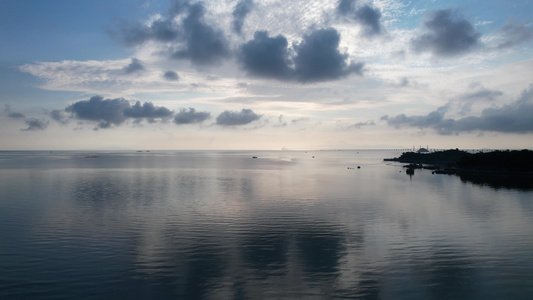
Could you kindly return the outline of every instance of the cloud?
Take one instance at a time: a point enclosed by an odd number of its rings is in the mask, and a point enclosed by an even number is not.
[[[200,123],[206,120],[210,117],[210,113],[208,112],[198,112],[193,108],[189,108],[188,110],[186,109],[180,109],[180,111],[175,115],[174,119],[174,123],[180,125],[185,124],[189,124]]]
[[[530,25],[520,24],[515,24],[509,23],[505,25],[500,29],[500,34],[502,35],[503,41],[497,45],[497,49],[503,49],[513,47],[520,44],[533,40],[533,29]]]
[[[112,125],[121,125],[126,119],[123,113],[125,109],[130,107],[130,103],[126,100],[122,98],[112,99],[104,99],[100,96],[93,96],[88,100],[80,101],[68,106],[65,110],[72,113],[77,119],[99,122],[98,128],[108,128]]]
[[[302,123],[302,122],[306,122],[310,121],[310,118],[306,117],[301,117],[303,118],[294,119],[290,122],[293,124]]]
[[[222,30],[218,29],[207,24],[204,19],[205,13],[205,8],[202,3],[194,3],[189,8],[188,14],[183,20],[181,25],[183,32],[183,38],[182,45],[177,47],[178,49],[173,52],[172,57],[180,59],[185,58],[190,59],[193,64],[198,65],[205,65],[219,62],[223,59],[228,57],[230,53],[229,49],[229,45]]]
[[[456,98],[456,102],[457,101],[460,108],[459,114],[463,115],[471,113],[471,108],[474,103],[479,102],[485,103],[495,101],[499,97],[503,95],[503,92],[498,90],[491,90],[486,88],[479,83],[476,82],[470,85],[471,91],[461,95]]]
[[[287,127],[287,122],[285,122],[284,117],[282,114],[280,115],[279,115],[277,124],[272,125],[275,127]]]
[[[150,40],[166,43],[177,40],[180,35],[180,30],[177,24],[176,25],[172,19],[167,20],[163,19],[164,20],[156,20],[151,23],[150,26],[143,25],[138,23],[120,22],[118,32],[110,31],[112,36],[120,39],[124,43],[129,46],[138,46]]]
[[[162,119],[171,117],[174,113],[168,109],[164,107],[156,107],[150,102],[146,102],[141,105],[141,101],[137,101],[133,106],[125,108],[123,112],[124,116],[127,117],[137,119],[155,119],[157,118]]]
[[[269,37],[267,31],[256,31],[253,39],[242,45],[238,56],[244,69],[251,75],[266,78],[272,78],[280,80],[293,80],[305,83],[333,80],[348,76],[353,73],[362,75],[364,63],[347,63],[348,55],[339,51],[340,34],[333,28],[313,30],[309,35],[304,36],[302,42],[294,47],[295,57],[289,57],[288,43],[286,38],[281,35],[274,37]]]
[[[49,123],[47,120],[27,117],[24,114],[16,112],[13,112],[10,106],[6,104],[4,110],[8,117],[12,119],[20,119],[24,120],[24,121],[28,127],[24,129],[20,129],[23,131],[31,131],[42,130],[46,129]]]
[[[31,131],[42,130],[46,129],[49,123],[48,121],[34,118],[29,118],[25,120],[25,121],[28,126],[26,129],[22,129],[22,131]]]
[[[411,40],[411,46],[414,51],[418,53],[425,52],[429,52],[438,57],[450,57],[464,54],[474,49],[480,45],[480,33],[474,28],[470,22],[458,15],[457,11],[448,9],[442,10],[430,11],[424,15],[422,27],[423,32]]]
[[[118,126],[125,122],[129,118],[139,120],[146,119],[150,121],[157,118],[162,119],[172,117],[172,112],[166,108],[162,107],[156,107],[151,103],[146,102],[142,104],[136,101],[135,105],[131,106],[129,101],[122,98],[110,99],[104,99],[100,96],[94,96],[87,100],[79,101],[67,107],[65,111],[72,113],[75,118],[83,120],[98,122],[97,128],[109,128],[113,125]]]
[[[524,90],[519,99],[509,104],[499,107],[493,107],[484,109],[479,117],[473,116],[457,119],[445,119],[444,116],[448,109],[446,106],[441,107],[425,116],[408,116],[401,114],[394,117],[383,116],[382,120],[386,120],[388,124],[396,127],[409,126],[423,128],[432,128],[441,134],[450,134],[475,130],[511,133],[528,133],[533,132],[533,92],[533,83],[528,90]]]
[[[359,122],[352,124],[349,128],[361,129],[362,128],[368,126],[374,126],[375,124],[375,122],[373,121],[368,121],[366,122]]]
[[[167,80],[171,81],[175,81],[179,80],[179,76],[176,72],[172,71],[166,71],[163,75],[163,77]]]
[[[10,112],[9,114],[8,112],[8,117],[13,118],[19,119],[20,118],[26,118],[26,116],[24,114],[16,112]]]
[[[168,12],[171,17],[173,17],[182,13],[189,8],[191,4],[189,0],[171,0],[169,5]]]
[[[380,20],[382,16],[380,10],[369,5],[365,4],[361,6],[357,6],[357,0],[339,0],[337,7],[337,14],[343,18],[353,20],[362,26],[362,32],[364,36],[370,37],[378,35],[382,33],[382,26]]]
[[[254,35],[254,39],[242,45],[240,50],[239,57],[244,68],[249,74],[261,77],[283,79],[291,76],[292,71],[289,67],[288,48],[287,50],[288,43],[286,38],[280,35],[273,37],[268,37],[268,33],[265,31],[257,31]]]
[[[177,42],[181,42],[184,36],[184,30],[179,22],[175,22],[175,18],[180,15],[187,13],[192,4],[187,0],[172,0],[170,3],[166,14],[149,22],[145,22],[141,23],[137,22],[134,23],[122,20],[116,21],[117,29],[110,29],[109,32],[113,37],[117,38],[122,42],[129,46],[136,46],[141,45],[148,41],[153,41],[161,43]]]
[[[64,112],[60,110],[52,110],[49,115],[50,115],[51,118],[59,123],[64,125],[68,124],[68,117],[64,115]]]
[[[396,79],[391,79],[390,82],[386,82],[388,87],[399,88],[404,88],[409,87],[416,88],[420,86],[420,85],[417,81],[405,76],[403,76]]]
[[[233,17],[232,28],[233,32],[240,34],[242,33],[242,29],[244,22],[244,20],[249,13],[253,8],[254,4],[253,0],[240,0],[236,5],[232,13]]]
[[[492,90],[484,88],[480,89],[480,90],[462,95],[460,98],[463,100],[475,101],[480,100],[484,100],[493,101],[498,97],[503,95],[503,92],[496,90]]]
[[[226,126],[245,125],[257,120],[259,120],[262,116],[255,113],[250,109],[242,109],[240,112],[236,111],[229,111],[227,110],[221,113],[216,119],[216,124],[219,125]]]
[[[18,119],[23,119],[27,117],[25,115],[21,113],[15,112],[12,111],[10,105],[6,104],[4,110],[5,113],[7,113],[7,115],[9,118]]]
[[[142,71],[145,69],[144,67],[137,58],[132,58],[131,61],[132,62],[123,68],[123,69],[126,74],[130,74]]]
[[[181,1],[172,1],[166,14],[158,15],[143,24],[120,23],[119,29],[112,33],[119,37],[131,46],[142,45],[148,41],[155,42],[159,54],[164,53],[173,59],[186,59],[196,66],[204,66],[220,63],[233,55],[237,56],[238,62],[249,75],[265,78],[296,81],[302,83],[337,80],[352,74],[362,74],[364,63],[350,62],[348,54],[339,50],[340,34],[335,28],[313,29],[298,42],[290,45],[287,38],[280,34],[270,37],[267,31],[256,31],[253,38],[240,46],[230,46],[222,27],[217,27],[215,22],[209,23],[206,16],[217,18],[220,7],[210,7],[215,13],[209,15],[203,2]],[[381,33],[380,19],[382,14],[376,9],[367,5],[357,6],[354,15],[365,30],[366,34],[373,35]],[[232,31],[241,34],[243,23],[255,6],[253,0],[238,0],[233,8],[232,13],[233,18]],[[140,70],[140,61],[132,59],[132,63],[125,70],[128,74]],[[171,74],[165,79],[174,80]],[[294,34],[290,38],[298,40]],[[295,34],[300,35],[301,28]]]
[[[299,45],[295,46],[296,56],[294,59],[295,69],[297,80],[301,82],[311,82],[331,80],[342,78],[354,73],[362,76],[364,63],[353,63],[347,64],[348,55],[340,53],[338,48],[340,40],[340,34],[333,28],[324,29],[314,30],[311,34],[304,36],[303,40]]]
[[[410,84],[410,80],[406,77],[402,77],[399,82],[398,85],[398,87],[405,87],[409,85]]]
[[[149,69],[146,64],[146,70],[138,73],[126,74],[123,68],[132,62],[130,58],[124,60],[78,61],[47,62],[23,65],[19,69],[32,75],[42,78],[44,83],[40,87],[47,90],[80,91],[90,95],[114,95],[127,98],[139,93],[156,92],[176,92],[190,89],[189,83],[201,83],[206,76],[198,72],[183,70],[187,75],[178,74],[178,81],[185,83],[178,85],[176,80],[170,80],[172,75],[165,79],[164,74],[172,63],[168,61],[156,62]],[[209,87],[216,86],[212,82]]]
[[[404,114],[397,115],[396,117],[382,117],[382,120],[386,120],[389,125],[392,125],[398,128],[403,125],[422,128],[433,127],[438,127],[443,120],[444,116],[448,109],[448,106],[441,106],[436,110],[424,116],[407,116]]]
[[[124,21],[118,23],[118,29],[110,30],[111,35],[118,38],[128,46],[138,46],[150,41],[154,41],[165,47],[169,50],[170,57],[178,59],[189,59],[194,65],[205,65],[219,62],[230,55],[229,45],[222,30],[208,24],[205,20],[205,6],[202,2],[192,3],[189,1],[172,1],[165,16],[161,16],[157,19],[144,24],[124,22]]]

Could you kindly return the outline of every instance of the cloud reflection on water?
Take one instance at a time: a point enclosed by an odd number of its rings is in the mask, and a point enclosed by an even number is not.
[[[282,162],[269,167],[267,160],[232,155],[222,158],[200,157],[194,161],[202,167],[192,168],[188,160],[178,162],[166,157],[161,161],[148,157],[144,162],[121,158],[123,164],[135,166],[118,168],[116,163],[95,160],[96,168],[63,168],[52,170],[1,170],[0,195],[19,198],[8,207],[21,215],[28,214],[19,203],[36,203],[43,209],[31,211],[31,222],[15,227],[13,218],[1,218],[18,233],[18,238],[4,234],[10,244],[24,250],[24,239],[39,250],[13,260],[21,266],[29,259],[35,271],[26,282],[29,286],[46,278],[58,283],[75,273],[77,280],[49,289],[50,293],[62,292],[74,297],[88,289],[99,295],[109,295],[114,288],[124,291],[123,296],[203,298],[284,298],[307,297],[408,298],[481,297],[502,289],[501,296],[520,297],[527,290],[515,288],[527,282],[511,283],[505,273],[529,279],[532,239],[528,238],[533,222],[527,217],[533,207],[522,205],[530,192],[496,193],[487,189],[474,189],[451,176],[437,176],[420,172],[411,181],[394,166],[366,165],[360,170],[349,170],[336,160],[322,160],[325,153],[313,159],[299,158],[298,163]],[[0,260],[0,266],[9,267],[20,277],[25,269]],[[18,195],[13,189],[23,185],[27,189]],[[14,248],[0,248],[16,257]],[[37,202],[31,195],[40,195]]]

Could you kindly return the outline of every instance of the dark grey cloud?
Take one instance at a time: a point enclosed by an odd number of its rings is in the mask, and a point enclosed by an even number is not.
[[[363,26],[365,35],[372,36],[377,35],[382,33],[382,27],[380,21],[382,15],[379,9],[372,7],[368,5],[364,5],[359,9],[357,10],[355,15],[357,19]]]
[[[93,121],[98,123],[97,128],[109,128],[114,125],[119,126],[129,118],[139,121],[145,119],[151,121],[154,119],[163,119],[171,117],[173,113],[165,107],[157,107],[148,102],[143,103],[137,102],[132,107],[129,101],[122,98],[110,99],[104,99],[100,96],[94,96],[87,100],[79,101],[67,107],[65,111],[71,113],[73,117],[82,120]]]
[[[208,112],[198,112],[193,108],[189,108],[188,110],[186,109],[180,109],[180,111],[175,115],[174,119],[174,123],[180,125],[185,124],[189,124],[200,123],[210,118],[210,113]]]
[[[68,124],[68,117],[64,115],[64,112],[60,110],[52,110],[49,115],[50,115],[51,118],[57,122],[64,125]]]
[[[83,120],[94,121],[98,122],[98,128],[108,128],[112,125],[121,125],[126,119],[123,113],[125,109],[130,107],[130,103],[126,100],[122,98],[112,99],[104,99],[100,96],[94,96],[87,100],[80,101],[68,106],[65,110],[68,112],[72,113],[74,117]]]
[[[156,20],[149,26],[139,23],[135,23],[124,21],[116,21],[117,25],[119,28],[115,30],[109,30],[110,35],[119,40],[128,46],[137,46],[149,41],[163,42],[163,43],[175,41],[181,36],[181,28],[171,19],[164,19],[160,20]]]
[[[10,112],[9,114],[8,112],[8,117],[13,118],[17,118],[15,119],[22,118],[26,118],[26,116],[24,114],[16,112]]]
[[[163,19],[161,20],[157,20],[152,23],[150,27],[150,34],[154,40],[164,42],[169,42],[174,41],[180,37],[180,30],[173,20]]]
[[[503,95],[503,92],[496,90],[491,90],[484,87],[479,83],[476,82],[470,85],[471,91],[459,96],[458,96],[456,100],[458,104],[460,109],[459,114],[464,115],[471,113],[471,108],[474,103],[480,102],[485,103],[494,101],[499,97]]]
[[[24,119],[27,117],[24,114],[16,112],[9,112],[8,111],[7,116],[13,119]]]
[[[378,35],[382,33],[382,29],[381,20],[382,15],[379,9],[367,4],[361,5],[357,5],[357,0],[339,0],[337,7],[337,14],[342,17],[346,19],[352,20],[356,22],[362,26],[363,30],[363,35],[370,37]]]
[[[497,48],[502,49],[513,47],[520,44],[533,40],[533,28],[531,25],[519,24],[508,23],[501,28],[500,31],[503,37],[503,41],[499,44],[498,44]]]
[[[217,63],[229,56],[230,52],[228,43],[222,30],[211,26],[205,22],[204,18],[205,14],[205,8],[202,3],[195,3],[189,6],[188,14],[183,20],[181,25],[183,32],[183,42],[171,56],[175,58],[183,58],[190,59],[193,64],[202,65]]]
[[[348,54],[339,52],[340,35],[334,28],[315,30],[304,36],[300,44],[289,46],[286,38],[281,35],[270,37],[266,31],[255,32],[254,38],[237,48],[237,57],[244,70],[250,75],[281,80],[290,80],[306,83],[321,81],[335,80],[355,73],[361,75],[363,70],[363,63],[348,63]],[[150,41],[160,42],[167,49],[166,53],[172,58],[190,60],[194,65],[201,66],[219,63],[233,54],[223,31],[206,20],[206,8],[202,2],[182,1],[171,1],[167,12],[160,19],[146,24],[130,24],[124,21],[113,33],[132,47]],[[379,11],[367,5],[357,7],[354,15],[365,27],[370,35],[381,33],[381,26],[379,22],[381,15]],[[253,0],[238,0],[233,12],[233,30],[238,33],[242,31],[243,22],[254,6]],[[142,65],[137,59],[132,59],[132,63],[124,69],[128,74],[141,70]],[[164,75],[167,80],[174,80],[173,72]]]
[[[11,106],[6,104],[4,110],[4,111],[7,115],[9,118],[14,119],[24,120],[24,121],[28,127],[24,129],[20,129],[23,131],[28,131],[45,130],[49,123],[47,120],[28,117],[21,113],[12,111]]]
[[[423,32],[411,40],[411,47],[416,52],[429,52],[436,56],[447,57],[464,54],[480,46],[480,34],[469,21],[460,16],[455,10],[448,9],[442,10],[431,11],[425,14],[422,25]]]
[[[268,37],[268,33],[265,31],[257,31],[254,35],[254,39],[242,45],[239,54],[239,58],[245,70],[251,75],[260,76],[260,77],[281,79],[288,78],[293,72],[289,67],[288,48],[287,50],[288,43],[286,38],[280,35],[273,37]]]
[[[295,46],[296,55],[294,59],[295,69],[295,73],[298,81],[303,82],[312,82],[338,79],[354,73],[362,76],[363,63],[355,63],[347,64],[348,55],[340,52],[338,48],[340,40],[340,36],[338,32],[332,28],[314,30],[311,34],[304,36],[303,40],[299,45]]]
[[[172,1],[166,13],[158,20],[153,21],[148,25],[139,23],[121,22],[117,23],[118,29],[109,30],[112,36],[116,37],[129,46],[137,46],[149,41],[153,41],[161,43],[169,47],[170,57],[178,59],[189,59],[194,65],[203,65],[217,63],[230,55],[229,45],[222,30],[207,23],[205,19],[205,8],[202,2],[193,3],[190,1]]]
[[[179,76],[176,72],[172,71],[166,71],[163,75],[163,77],[167,80],[171,81],[175,81],[179,80]]]
[[[229,111],[227,110],[221,113],[216,119],[216,124],[219,125],[226,126],[245,125],[257,120],[259,120],[262,116],[255,113],[250,109],[243,109],[240,111]]]
[[[339,0],[337,6],[337,13],[342,16],[346,16],[350,14],[355,8],[356,0]]]
[[[143,65],[141,63],[137,58],[132,58],[131,61],[132,62],[123,68],[123,69],[125,73],[130,74],[142,71],[145,69]]]
[[[475,101],[480,100],[494,101],[496,98],[503,95],[503,92],[502,92],[498,90],[492,90],[484,88],[481,89],[473,92],[467,93],[461,96],[461,100]]]
[[[169,15],[171,18],[175,16],[179,15],[185,12],[189,8],[191,4],[191,0],[171,0],[167,11]]]
[[[164,107],[158,107],[154,106],[151,102],[146,102],[142,104],[138,100],[133,106],[125,108],[123,112],[124,116],[127,117],[137,119],[163,119],[171,117],[174,113],[168,109]]]
[[[333,28],[313,30],[309,35],[305,35],[301,43],[294,46],[294,57],[290,57],[287,39],[281,35],[274,37],[269,37],[267,31],[258,31],[254,34],[254,38],[241,46],[238,57],[243,67],[250,75],[281,80],[293,80],[305,83],[333,80],[348,76],[354,73],[362,76],[364,63],[347,63],[348,55],[340,52],[338,48],[340,40],[340,34]]]
[[[436,110],[424,116],[407,116],[404,114],[397,115],[396,117],[382,117],[382,119],[387,121],[388,124],[396,127],[400,127],[404,125],[415,127],[424,128],[438,126],[443,121],[445,113],[448,111],[448,106],[441,106]]]
[[[526,133],[533,132],[533,85],[531,85],[528,90],[523,91],[521,97],[516,101],[500,107],[493,107],[483,110],[480,116],[472,116],[459,119],[445,119],[444,116],[448,109],[446,106],[441,107],[425,116],[408,116],[401,114],[394,117],[385,116],[381,118],[394,127],[409,126],[423,128],[431,128],[442,134],[457,134],[461,132],[478,130],[483,131],[488,131],[512,133]]]
[[[121,20],[116,21],[115,25],[119,28],[110,29],[109,32],[112,36],[129,46],[137,46],[149,41],[153,41],[165,43],[170,42],[179,42],[183,37],[183,31],[182,24],[175,22],[174,18],[179,15],[186,14],[190,8],[191,4],[189,0],[174,0],[169,3],[167,11],[160,19],[152,21],[149,26],[142,22],[132,22]]]
[[[123,20],[115,20],[107,29],[107,33],[115,40],[127,46],[131,47],[136,46],[142,44],[150,39],[150,35],[147,31],[147,28],[143,25],[139,23],[135,23]]]
[[[27,117],[23,114],[18,112],[13,112],[10,105],[6,104],[4,110],[4,111],[7,115],[9,118],[18,119],[23,119]]]
[[[232,14],[233,16],[232,29],[234,33],[241,34],[242,32],[242,28],[246,17],[254,7],[254,3],[253,0],[240,0],[236,5],[234,9]]]
[[[29,118],[25,120],[26,125],[29,126],[25,129],[21,129],[24,131],[31,131],[42,130],[46,129],[49,123],[48,121],[34,118]]]
[[[360,129],[367,126],[374,126],[375,124],[375,122],[373,121],[368,121],[364,122],[358,122],[351,125],[350,128]]]

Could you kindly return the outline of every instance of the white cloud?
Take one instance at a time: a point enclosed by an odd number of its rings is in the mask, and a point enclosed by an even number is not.
[[[76,61],[44,62],[22,65],[20,70],[41,78],[46,82],[40,87],[49,90],[76,91],[114,96],[126,96],[140,93],[159,92],[172,92],[202,90],[209,91],[213,90],[229,92],[234,91],[233,86],[237,85],[236,80],[221,78],[217,80],[206,80],[207,75],[191,69],[179,72],[180,81],[168,81],[161,75],[165,68],[159,67],[164,65],[168,68],[168,64],[161,61],[155,62],[143,61],[144,71],[129,73],[123,70],[131,64],[130,58],[122,60],[89,61]]]

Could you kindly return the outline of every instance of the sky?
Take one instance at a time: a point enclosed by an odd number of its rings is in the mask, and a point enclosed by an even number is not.
[[[494,1],[480,0],[349,0],[331,1],[231,0],[209,1],[177,0],[0,0],[0,150],[280,150],[398,148],[427,147],[437,149],[533,149],[533,0]]]

